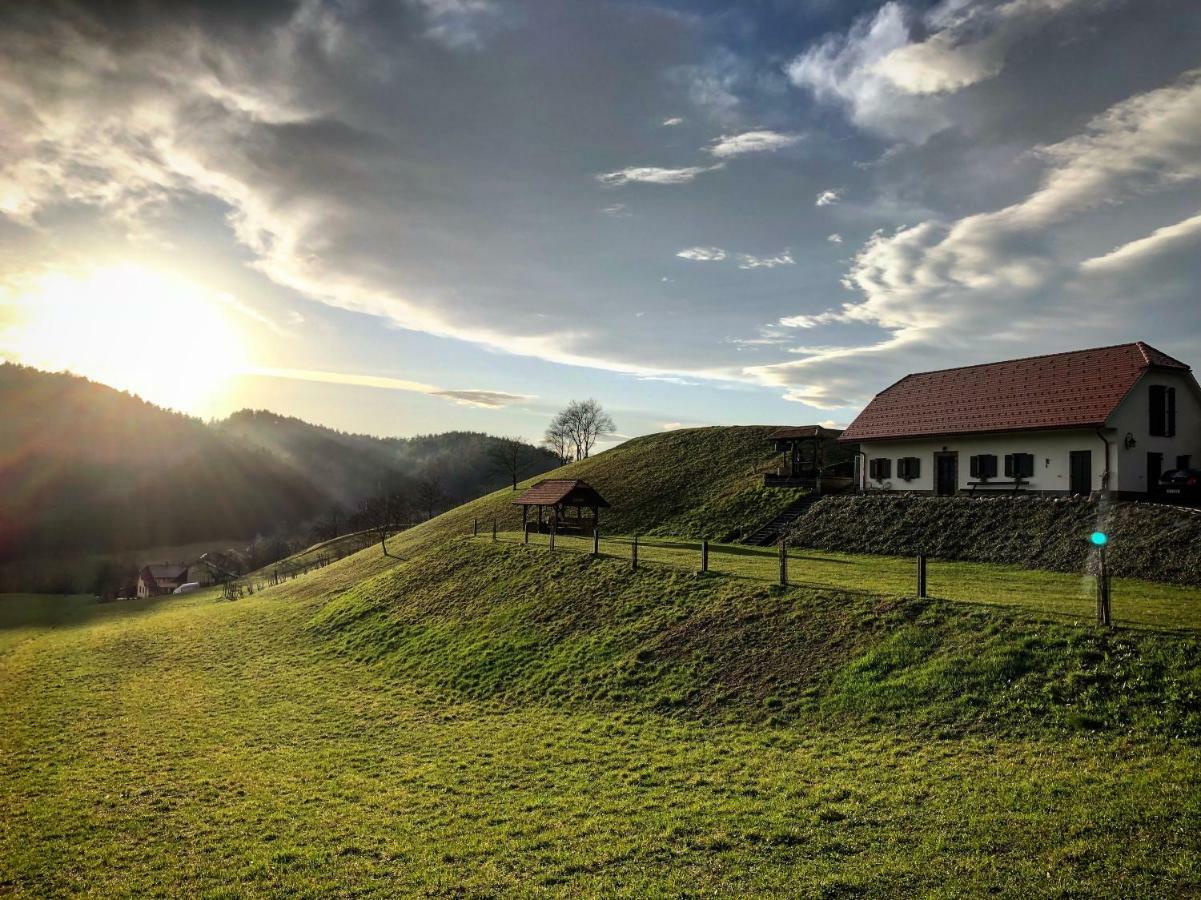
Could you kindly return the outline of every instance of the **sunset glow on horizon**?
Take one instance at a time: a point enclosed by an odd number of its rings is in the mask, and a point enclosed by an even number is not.
[[[0,352],[13,361],[51,371],[69,371],[138,395],[149,402],[195,415],[211,414],[211,403],[224,385],[247,366],[246,336],[229,315],[229,300],[181,278],[132,264],[122,264],[81,274],[48,273],[6,299],[12,319],[0,334]]]

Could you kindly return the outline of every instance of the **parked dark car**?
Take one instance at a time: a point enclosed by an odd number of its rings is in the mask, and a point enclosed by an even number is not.
[[[1166,499],[1190,503],[1201,504],[1201,469],[1188,468],[1170,470],[1162,475],[1159,486],[1161,495]]]

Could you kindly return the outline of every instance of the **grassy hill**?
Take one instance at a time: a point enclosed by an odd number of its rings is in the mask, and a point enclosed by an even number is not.
[[[391,538],[388,557],[376,545],[233,603],[213,593],[112,605],[0,596],[0,885],[14,893],[274,895],[521,895],[1092,896],[1183,896],[1201,891],[1201,629],[1096,630],[1017,594],[1062,591],[1069,576],[962,562],[956,576],[1008,606],[906,596],[908,560],[799,553],[794,564],[838,586],[776,586],[754,568],[771,556],[748,548],[721,548],[715,574],[698,575],[673,555],[695,556],[695,544],[668,536],[726,533],[792,499],[760,488],[750,469],[765,456],[764,429],[708,429],[644,438],[567,468],[609,497],[610,556],[592,558],[565,539],[559,551],[469,535],[473,518],[516,524],[511,491],[498,492]],[[1164,607],[1195,626],[1196,591],[1173,586]],[[649,536],[643,566],[631,572],[619,531]],[[1155,585],[1122,586],[1121,598],[1159,603]]]
[[[773,456],[767,437],[776,426],[733,426],[685,429],[639,437],[597,455],[525,480],[518,486],[521,490],[546,477],[583,479],[599,490],[612,507],[601,512],[601,531],[629,534],[635,533],[718,539],[740,528],[769,520],[798,497],[797,491],[762,487],[761,469]],[[502,530],[520,529],[521,509],[512,505],[514,493],[504,489],[449,511],[412,531],[410,540],[431,540],[470,532],[475,519],[489,529],[494,518]]]

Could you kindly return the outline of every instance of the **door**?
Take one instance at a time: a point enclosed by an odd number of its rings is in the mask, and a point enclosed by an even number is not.
[[[957,455],[953,453],[940,453],[935,456],[936,475],[935,482],[936,495],[949,496],[955,494],[957,489]]]
[[[1092,492],[1092,465],[1091,460],[1092,452],[1088,450],[1070,451],[1070,492],[1074,494],[1087,495]]]
[[[1152,452],[1147,454],[1147,492],[1151,494],[1158,493],[1160,478],[1163,472],[1163,453]]]

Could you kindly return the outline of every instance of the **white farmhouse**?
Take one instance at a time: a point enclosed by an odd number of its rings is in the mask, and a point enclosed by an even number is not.
[[[1201,390],[1187,365],[1141,342],[908,375],[876,396],[838,439],[859,446],[856,476],[860,488],[946,495],[1002,491],[1086,495],[1100,490],[1124,497],[1143,497],[1155,492],[1161,472],[1201,463]]]

